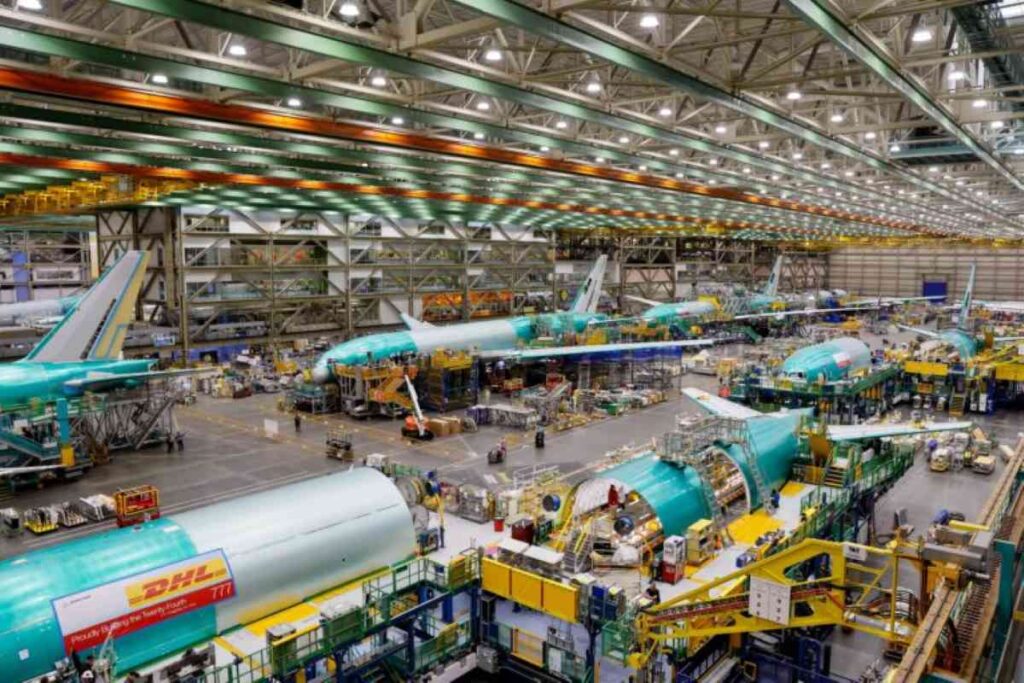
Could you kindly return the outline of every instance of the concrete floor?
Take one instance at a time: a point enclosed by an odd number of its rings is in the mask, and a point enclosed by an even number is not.
[[[21,509],[71,500],[99,493],[111,494],[119,488],[151,483],[160,490],[163,514],[170,514],[349,467],[345,464],[325,457],[324,445],[327,430],[345,423],[353,429],[356,456],[382,452],[401,462],[425,469],[437,469],[442,478],[461,483],[498,484],[510,481],[514,470],[535,465],[557,464],[572,482],[583,478],[607,451],[629,444],[638,444],[673,428],[676,415],[697,410],[690,401],[677,397],[660,404],[564,432],[548,432],[545,449],[534,449],[531,435],[488,426],[476,432],[443,437],[431,442],[414,442],[400,437],[401,420],[356,420],[340,415],[306,417],[300,433],[295,433],[291,416],[276,411],[278,395],[256,395],[243,399],[216,399],[201,395],[194,406],[176,408],[179,425],[186,434],[184,453],[166,454],[163,448],[115,453],[111,464],[95,468],[77,482],[18,493],[10,504]],[[17,538],[0,538],[0,558],[112,527],[108,521],[37,537],[27,533]],[[486,453],[505,435],[511,450],[503,465],[487,465]],[[715,379],[697,375],[685,375],[684,384],[712,388]],[[264,420],[277,420],[280,434],[275,438],[265,436]]]
[[[498,428],[484,427],[477,433],[445,437],[429,443],[414,443],[399,437],[400,420],[355,421],[342,416],[308,417],[297,435],[290,416],[276,411],[277,395],[260,395],[238,400],[201,397],[194,406],[178,409],[178,420],[186,435],[186,452],[167,454],[161,449],[115,454],[113,464],[97,468],[77,482],[18,494],[11,504],[23,508],[63,501],[141,484],[152,484],[160,488],[165,515],[349,467],[323,455],[326,430],[343,422],[353,428],[357,456],[378,452],[423,469],[437,469],[445,480],[483,484],[509,481],[514,470],[536,464],[558,464],[571,481],[583,479],[607,451],[629,444],[638,444],[673,427],[676,415],[698,410],[689,400],[677,398],[652,407],[562,433],[548,433],[546,449],[538,450],[521,433],[505,434]],[[907,507],[911,523],[922,532],[940,507],[962,511],[970,519],[982,506],[999,474],[984,476],[966,472],[932,473],[920,462],[881,502],[877,514],[879,532],[887,529],[895,507]],[[834,636],[833,671],[856,678],[879,655],[881,646],[875,638],[856,634]],[[108,523],[61,531],[40,538],[27,534],[14,539],[0,538],[0,559],[112,526]],[[1005,414],[993,418],[970,416],[1008,444],[1014,441],[1021,424],[1017,415]],[[499,467],[486,464],[486,452],[504,435],[509,436],[510,457]],[[682,385],[714,389],[716,379],[692,374],[682,377]],[[263,433],[265,419],[278,420],[279,436],[271,439]],[[875,346],[878,338],[866,339]]]

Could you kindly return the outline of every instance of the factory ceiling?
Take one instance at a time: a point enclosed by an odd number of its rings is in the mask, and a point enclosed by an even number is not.
[[[189,184],[153,202],[263,206],[525,224],[553,228],[685,231],[757,239],[845,240],[1024,239],[1024,1],[968,2],[961,0],[364,0],[9,0],[0,10],[0,190],[8,196],[5,214],[27,204],[9,198],[58,184],[113,175]]]

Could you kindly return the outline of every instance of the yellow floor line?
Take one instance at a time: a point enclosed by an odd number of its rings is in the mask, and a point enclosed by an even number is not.
[[[281,624],[288,623],[293,624],[310,618],[316,615],[319,611],[313,606],[306,603],[302,603],[249,624],[245,627],[247,631],[261,638],[266,638],[266,632],[270,627]]]
[[[221,647],[240,659],[244,659],[247,655],[246,653],[236,646],[228,641],[225,637],[219,636],[214,639],[214,644]]]

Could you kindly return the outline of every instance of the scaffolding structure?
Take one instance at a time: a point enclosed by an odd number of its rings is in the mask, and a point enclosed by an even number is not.
[[[400,324],[400,313],[440,321],[511,315],[550,307],[554,265],[551,232],[492,224],[470,224],[342,214],[332,211],[273,209],[248,210],[195,206],[122,208],[98,211],[96,223],[100,270],[108,266],[126,249],[146,249],[152,254],[139,301],[139,317],[172,333],[131,348],[140,353],[172,349],[187,357],[214,354],[219,347],[230,352],[246,345],[277,345],[298,339],[351,337],[372,328]]]

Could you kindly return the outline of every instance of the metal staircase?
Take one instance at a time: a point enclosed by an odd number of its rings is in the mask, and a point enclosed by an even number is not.
[[[576,527],[573,531],[565,545],[563,552],[562,570],[570,575],[586,571],[590,568],[591,561],[590,557],[593,549],[593,535],[588,524]]]
[[[948,408],[949,416],[961,416],[965,413],[967,398],[966,394],[962,393],[953,393],[950,397]]]

